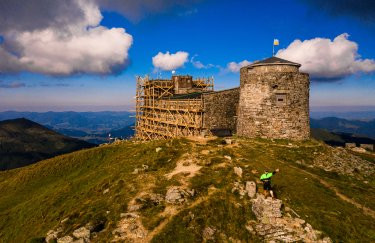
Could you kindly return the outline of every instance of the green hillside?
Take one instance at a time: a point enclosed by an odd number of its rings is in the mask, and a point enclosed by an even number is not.
[[[20,167],[34,163],[38,161],[53,157],[61,154],[68,153],[82,149],[94,147],[96,145],[90,143],[69,137],[63,135],[55,132],[35,122],[23,118],[10,120],[0,121],[0,170],[6,170]]]
[[[252,203],[247,196],[242,196],[234,190],[237,184],[249,181],[258,181],[260,174],[267,168],[271,169],[280,168],[280,173],[275,175],[273,179],[277,196],[284,204],[283,214],[295,214],[322,233],[322,237],[328,236],[335,242],[375,242],[375,202],[374,155],[368,154],[362,159],[341,148],[333,148],[315,141],[291,142],[283,140],[237,139],[235,144],[225,144],[221,138],[207,142],[179,139],[163,141],[139,142],[126,141],[118,144],[108,145],[63,155],[22,168],[0,173],[0,242],[22,242],[43,240],[49,230],[59,231],[59,237],[69,235],[76,229],[85,226],[91,229],[91,242],[108,242],[113,239],[129,242],[257,242],[263,239],[261,235],[252,233],[247,226],[256,219],[251,207]],[[179,203],[170,203],[164,197],[173,185],[188,192]],[[234,167],[240,167],[243,171],[242,178],[234,173]],[[123,227],[131,223],[131,229]]]

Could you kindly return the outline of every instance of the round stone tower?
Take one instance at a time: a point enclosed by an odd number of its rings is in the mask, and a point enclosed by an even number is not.
[[[262,61],[256,62],[240,69],[240,97],[238,109],[237,131],[237,135],[247,137],[280,138],[299,140],[308,139],[310,136],[309,111],[309,74],[299,72],[300,64],[295,63],[275,57],[271,57]]]

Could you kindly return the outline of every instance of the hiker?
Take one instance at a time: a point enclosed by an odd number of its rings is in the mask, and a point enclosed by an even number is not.
[[[271,185],[271,177],[278,172],[279,172],[279,169],[277,169],[273,172],[271,172],[271,173],[266,170],[261,176],[260,179],[263,183],[263,187],[265,194],[266,197],[268,193],[268,191],[273,199],[274,197],[274,196]]]

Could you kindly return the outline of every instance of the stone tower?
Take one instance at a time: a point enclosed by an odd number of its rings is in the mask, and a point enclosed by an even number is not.
[[[299,72],[300,64],[295,63],[275,57],[271,57],[262,61],[256,62],[240,69],[240,97],[238,109],[237,128],[237,135],[247,137],[278,138],[283,138],[297,140],[309,139],[310,135],[309,114],[309,74]]]

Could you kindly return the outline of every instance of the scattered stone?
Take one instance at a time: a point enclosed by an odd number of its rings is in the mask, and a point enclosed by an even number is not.
[[[245,189],[248,194],[248,195],[250,198],[254,198],[256,194],[256,183],[253,181],[247,181],[246,184]]]
[[[148,233],[147,231],[142,224],[138,215],[134,213],[123,213],[120,216],[123,218],[118,222],[117,227],[117,228],[112,231],[113,236],[114,234],[114,239],[113,241],[136,242],[144,242],[142,239],[146,237]]]
[[[103,191],[103,195],[109,192],[109,188],[108,188]]]
[[[156,151],[157,153],[163,149],[161,147],[157,147],[159,148],[156,148]]]
[[[242,177],[242,174],[243,172],[241,167],[234,167],[234,172],[237,176]]]
[[[365,177],[372,176],[375,172],[375,164],[361,158],[353,154],[349,151],[341,148],[342,149],[336,148],[332,148],[331,153],[321,153],[314,158],[313,165],[322,169],[326,171],[340,173],[338,174],[353,176],[360,179],[365,179]],[[363,148],[354,148],[357,149],[363,150]]]
[[[227,145],[231,145],[233,142],[233,140],[228,138],[224,139],[224,141]]]
[[[258,171],[255,169],[254,169],[250,171],[252,172],[251,173],[256,175],[257,173],[258,175]]]
[[[74,237],[68,236],[64,236],[64,237],[57,239],[57,243],[72,243],[74,239],[72,238]]]
[[[195,195],[195,191],[193,188],[192,190],[179,188],[180,187],[171,187],[167,192],[165,197],[165,201],[169,203],[182,203],[188,200],[186,199]]]
[[[231,156],[225,155],[224,158],[229,159],[227,160],[232,160]]]
[[[216,231],[216,229],[212,227],[206,227],[203,231],[203,238],[207,240],[214,240],[214,235]]]
[[[82,238],[86,240],[90,239],[90,230],[84,227],[82,227],[73,231],[73,236],[76,238]]]

